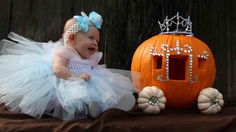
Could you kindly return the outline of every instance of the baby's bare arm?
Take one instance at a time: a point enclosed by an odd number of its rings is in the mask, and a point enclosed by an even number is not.
[[[72,74],[74,74],[69,70],[67,69],[68,61],[68,59],[63,58],[57,55],[54,55],[53,62],[53,70],[54,76],[55,74],[58,78],[67,79],[73,76]]]
[[[63,58],[57,55],[54,55],[53,64],[53,70],[54,76],[55,74],[58,78],[67,79],[71,77],[80,78],[85,80],[86,81],[90,79],[90,75],[89,74],[84,72],[85,73],[81,73],[78,77],[78,75],[76,75],[67,68],[68,63],[68,59]]]

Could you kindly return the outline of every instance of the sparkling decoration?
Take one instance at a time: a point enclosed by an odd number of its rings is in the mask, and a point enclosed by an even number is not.
[[[190,82],[192,85],[192,83],[196,83],[198,80],[198,75],[197,75],[193,76],[193,77]]]
[[[156,48],[152,47],[151,46],[150,53],[153,56],[159,56],[164,57],[165,55],[165,59],[166,73],[165,78],[162,77],[162,75],[158,75],[156,79],[157,80],[163,82],[168,81],[169,79],[169,67],[170,53],[180,55],[181,53],[190,55],[189,56],[189,80],[190,84],[196,83],[198,81],[198,77],[197,75],[193,76],[193,57],[192,53],[193,51],[191,46],[187,44],[186,44],[182,47],[180,47],[179,40],[177,40],[176,43],[176,47],[172,48],[170,48],[169,49],[168,44],[162,44],[161,47],[161,53],[156,52]],[[208,55],[207,51],[204,51],[202,54],[198,55],[198,58],[201,58],[207,60],[209,55]]]
[[[169,59],[170,53],[166,53],[166,79],[168,82],[169,78]]]
[[[183,18],[185,17],[179,16],[179,14],[177,11],[177,15],[173,16],[172,18],[168,19],[168,15],[165,19],[163,23],[161,23],[158,21],[161,31],[160,35],[161,34],[182,34],[193,35],[192,30],[192,22],[190,21],[190,17],[189,15],[187,19]],[[176,29],[170,29],[174,27]]]
[[[207,60],[209,55],[207,51],[204,51],[202,54],[198,55],[198,59],[199,58]]]
[[[152,97],[149,98],[148,103],[153,106],[157,106],[160,102],[157,97],[152,96]]]
[[[162,75],[158,75],[156,79],[157,80],[163,82],[168,81],[165,79],[163,79]]]
[[[153,47],[151,47],[150,52],[151,55],[156,56],[164,56],[164,54],[162,54],[155,52],[155,48]]]
[[[219,101],[220,101],[216,96],[212,98],[210,102],[210,105],[214,107],[219,106]]]
[[[189,61],[190,59],[189,64],[189,81],[192,85],[193,81],[192,77],[193,73],[193,69],[192,71],[193,67],[193,55],[191,54],[189,54]]]

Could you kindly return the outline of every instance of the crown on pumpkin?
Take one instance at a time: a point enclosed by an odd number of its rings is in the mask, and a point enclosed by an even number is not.
[[[161,34],[180,34],[193,35],[192,30],[192,22],[190,21],[190,17],[189,15],[187,19],[183,18],[185,17],[180,16],[178,12],[177,11],[177,15],[176,15],[171,18],[169,20],[167,15],[163,23],[161,23],[158,21],[161,31],[160,35]]]

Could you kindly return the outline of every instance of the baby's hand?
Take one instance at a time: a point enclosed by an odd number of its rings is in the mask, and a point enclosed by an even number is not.
[[[80,74],[80,78],[86,81],[90,80],[90,75],[87,73],[84,72]]]

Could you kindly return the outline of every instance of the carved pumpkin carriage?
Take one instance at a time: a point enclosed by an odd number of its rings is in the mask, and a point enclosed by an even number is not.
[[[161,29],[161,33],[143,42],[136,50],[133,56],[131,70],[140,73],[140,79],[135,81],[134,80],[135,85],[140,91],[138,101],[138,105],[144,112],[151,113],[159,113],[161,109],[168,108],[179,109],[192,108],[198,101],[198,107],[203,113],[210,114],[219,112],[224,103],[222,94],[218,92],[218,90],[211,88],[215,79],[216,70],[215,61],[212,52],[206,44],[192,35],[192,24],[189,17],[186,19],[181,16],[177,13],[177,15],[169,19],[166,17],[163,24],[159,23]],[[172,28],[176,28],[173,31]]]

